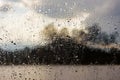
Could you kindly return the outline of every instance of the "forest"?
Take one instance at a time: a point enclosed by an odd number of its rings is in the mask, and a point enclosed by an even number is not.
[[[99,26],[95,24],[88,28],[87,27],[88,33],[83,32],[85,31],[79,30],[73,30],[72,35],[73,36],[67,35],[69,34],[66,28],[61,29],[58,34],[58,32],[55,28],[54,25],[51,24],[47,26],[46,27],[43,32],[46,37],[46,40],[49,40],[48,44],[42,46],[38,45],[37,47],[30,49],[32,48],[27,47],[22,50],[10,51],[6,51],[2,49],[0,49],[0,64],[3,65],[34,65],[32,64],[41,65],[47,64],[56,65],[95,65],[113,65],[111,64],[119,65],[120,63],[120,49],[116,47],[112,47],[104,49],[92,47],[88,46],[87,43],[90,42],[95,44],[104,45],[112,44],[116,44],[116,38],[118,37],[118,33],[116,32],[111,33],[113,34],[108,34],[104,32],[102,32]]]

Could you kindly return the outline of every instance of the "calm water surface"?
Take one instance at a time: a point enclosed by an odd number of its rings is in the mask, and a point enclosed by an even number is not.
[[[58,66],[50,65],[46,65],[36,66],[33,65],[29,66],[0,66],[0,80],[119,80],[120,78],[120,66],[111,66],[113,65],[107,66],[108,65],[104,66],[75,66],[71,65],[67,66],[63,66],[57,65]]]

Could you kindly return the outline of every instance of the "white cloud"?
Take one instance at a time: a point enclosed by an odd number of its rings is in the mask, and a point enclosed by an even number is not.
[[[97,21],[104,24],[101,25],[103,25],[106,23],[110,22],[110,20],[109,16],[113,14],[109,14],[113,11],[116,12],[116,10],[117,10],[115,5],[119,3],[120,2],[118,0],[115,0],[115,2],[111,2],[114,0],[105,0],[107,1],[101,0],[90,0],[92,1],[86,0],[63,0],[65,1],[57,0],[17,0],[0,0],[0,6],[2,6],[8,4],[13,8],[9,11],[8,9],[7,13],[4,13],[0,12],[0,38],[2,38],[2,40],[0,42],[0,46],[5,49],[11,48],[12,45],[13,49],[20,48],[24,48],[22,47],[31,45],[33,46],[38,44],[42,36],[43,35],[39,35],[40,31],[41,30],[45,27],[44,26],[49,24],[50,23],[55,23],[56,27],[59,23],[61,26],[61,27],[65,27],[70,26],[68,27],[71,31],[71,29],[76,28],[84,28],[85,24],[81,22],[85,22],[87,18],[89,23],[91,20],[92,22],[90,23],[95,22]],[[108,30],[112,28],[105,26],[107,27],[103,27],[104,29]],[[12,44],[11,41],[13,41],[18,44],[16,45]],[[68,18],[69,20],[71,17],[71,22],[68,22]],[[114,18],[113,23],[117,22]],[[118,1],[118,3],[116,3],[117,1]],[[97,18],[99,19],[96,19]]]

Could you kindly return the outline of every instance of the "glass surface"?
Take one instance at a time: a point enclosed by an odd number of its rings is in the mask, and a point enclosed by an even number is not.
[[[120,8],[119,3],[120,5],[120,0],[0,0],[0,80],[105,80],[119,80],[120,58]]]

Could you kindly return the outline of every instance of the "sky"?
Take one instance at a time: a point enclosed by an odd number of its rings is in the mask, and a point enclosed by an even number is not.
[[[68,30],[72,30],[74,28],[83,28],[94,23],[99,23],[99,24],[102,28],[102,30],[108,32],[106,33],[110,33],[113,32],[116,27],[119,32],[120,30],[120,4],[120,0],[0,0],[0,47],[6,50],[10,50],[21,49],[27,46],[29,46],[33,47],[39,44],[44,44],[43,37],[44,36],[40,35],[43,28],[47,25],[51,23],[55,23],[54,24],[57,28],[66,27],[70,29]],[[71,20],[69,23],[68,20]]]

